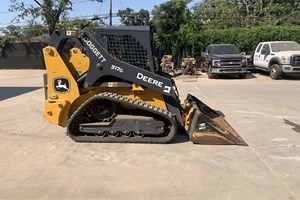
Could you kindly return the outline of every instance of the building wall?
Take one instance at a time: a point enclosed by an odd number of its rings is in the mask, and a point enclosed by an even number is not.
[[[11,43],[7,44],[4,48],[1,49],[0,64],[0,69],[45,69],[45,66],[43,58],[42,49],[43,47],[47,46],[47,43],[39,42],[21,42],[19,43]]]

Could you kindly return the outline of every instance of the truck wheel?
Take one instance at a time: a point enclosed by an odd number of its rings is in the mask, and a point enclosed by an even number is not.
[[[209,79],[214,79],[215,77],[213,73],[212,74],[212,69],[210,65],[207,72],[208,76]]]
[[[201,63],[200,67],[200,71],[203,72],[205,72],[205,70],[203,66],[205,64]]]
[[[275,80],[279,79],[281,76],[281,70],[279,65],[277,64],[273,64],[272,66],[271,64],[270,71],[270,77]]]
[[[239,74],[239,78],[241,79],[245,79],[247,74],[245,73],[241,74]]]

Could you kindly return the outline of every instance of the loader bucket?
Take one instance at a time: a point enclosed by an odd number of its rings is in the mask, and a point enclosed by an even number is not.
[[[224,118],[224,117],[219,114],[201,101],[192,95],[188,94],[188,95],[183,105],[183,119],[187,133],[191,141],[196,144],[231,144],[248,146],[247,144],[238,134]]]

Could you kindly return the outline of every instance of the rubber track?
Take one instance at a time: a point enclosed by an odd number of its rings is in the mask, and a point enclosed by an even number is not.
[[[131,99],[115,93],[109,92],[105,92],[96,95],[90,98],[77,109],[70,118],[67,128],[67,133],[74,141],[79,142],[102,143],[167,143],[171,141],[175,137],[177,130],[177,126],[176,121],[171,112],[152,105],[140,100]],[[166,120],[168,120],[171,125],[168,136],[158,137],[153,137],[145,136],[141,138],[133,137],[126,138],[124,137],[115,137],[117,138],[109,137],[100,137],[95,135],[91,136],[79,136],[75,135],[70,132],[70,127],[73,127],[77,116],[84,112],[89,103],[97,99],[102,99],[109,100],[114,102],[123,104],[128,105],[134,108],[144,110],[148,112],[151,112],[162,117]]]

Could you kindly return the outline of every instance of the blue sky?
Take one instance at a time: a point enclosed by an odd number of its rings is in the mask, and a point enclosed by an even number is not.
[[[90,0],[72,0],[73,4],[73,10],[69,14],[70,17],[80,17],[91,16],[97,14],[105,14],[109,13],[109,0],[104,0],[104,3],[100,3],[96,1]],[[112,0],[113,4],[112,8],[113,8],[112,12],[115,13],[120,9],[124,9],[128,7],[132,8],[136,11],[138,11],[142,8],[151,11],[155,5],[158,5],[162,3],[166,2],[166,0],[143,0],[145,1],[139,0]],[[1,0],[0,13],[0,27],[5,27],[11,24],[11,20],[19,13],[13,12],[15,13],[8,13],[8,9],[11,4],[10,0]],[[19,2],[24,2],[25,5],[37,5],[33,0],[22,0],[24,1],[19,0]],[[21,20],[22,23],[18,24],[14,23],[13,24],[22,26],[26,24],[26,20]],[[118,23],[118,19],[113,19],[114,24]],[[43,0],[38,0],[41,1]]]

